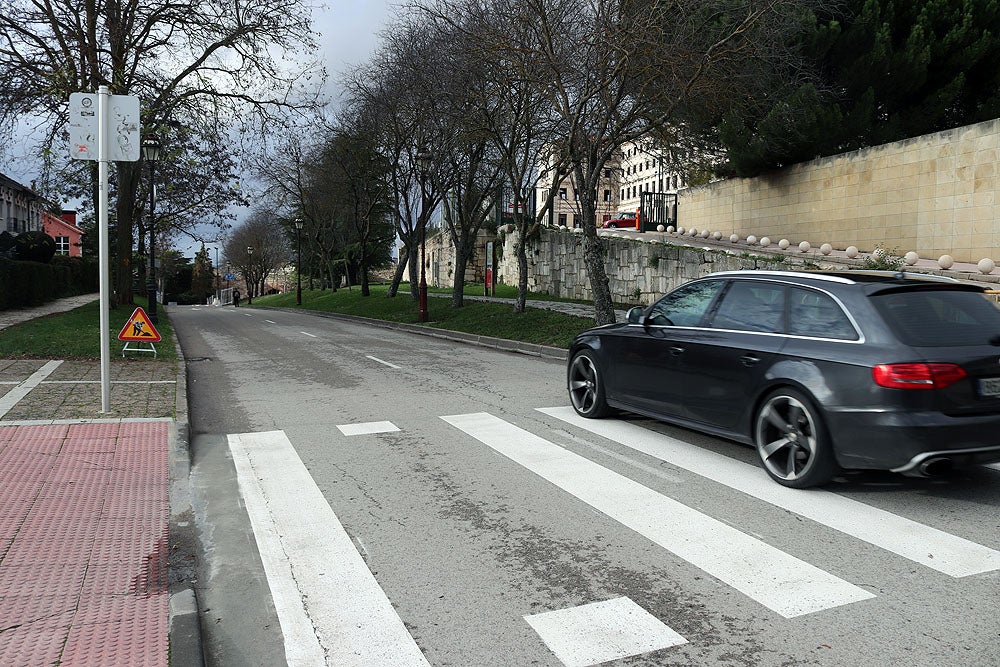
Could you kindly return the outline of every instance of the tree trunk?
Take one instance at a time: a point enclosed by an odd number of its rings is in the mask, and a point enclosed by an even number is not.
[[[528,228],[528,224],[524,223],[518,225],[517,232],[517,238],[514,244],[514,249],[518,267],[518,287],[514,309],[516,313],[524,313],[526,309],[526,297],[528,289],[528,264],[526,248],[526,243]]]
[[[115,203],[115,226],[116,232],[114,257],[110,266],[110,275],[113,304],[133,304],[133,274],[132,259],[133,237],[133,222],[140,169],[137,163],[118,162],[117,167],[117,199]]]
[[[405,245],[400,251],[400,255],[398,259],[392,280],[387,293],[387,297],[392,298],[397,296],[399,286],[404,272],[409,263],[409,259],[410,253]]]

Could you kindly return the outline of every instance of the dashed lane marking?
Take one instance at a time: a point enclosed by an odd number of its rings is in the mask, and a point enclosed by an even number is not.
[[[564,422],[669,463],[836,530],[953,577],[962,577],[1000,569],[1000,552],[951,534],[837,494],[819,489],[799,490],[786,488],[774,482],[759,468],[621,420],[593,420],[582,418],[570,407],[538,409]]]
[[[873,594],[617,473],[488,413],[475,413],[441,417],[445,421],[598,510],[782,616],[790,618],[873,598]]]
[[[524,616],[525,620],[538,634],[553,653],[568,667],[585,667],[684,644],[687,640],[630,599],[624,597],[601,602]]]
[[[286,659],[289,667],[327,665],[340,667],[429,666],[427,662],[283,431],[234,434],[228,436],[242,494],[247,508],[285,640]]]
[[[318,336],[311,334],[307,332],[301,331],[300,333],[309,337],[316,338],[318,338]]]
[[[400,369],[400,367],[389,362],[380,359],[370,355],[366,355],[366,358],[394,369]]]
[[[337,428],[343,435],[348,436],[394,432],[400,431],[400,429],[389,421],[381,421],[379,422],[373,422],[342,425],[337,425]]]

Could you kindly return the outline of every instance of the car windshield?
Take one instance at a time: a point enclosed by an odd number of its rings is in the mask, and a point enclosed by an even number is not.
[[[907,291],[894,291],[879,293],[872,297],[873,302],[904,344],[919,347],[988,345],[1000,334],[1000,309],[992,298],[978,292],[951,290],[916,289]]]

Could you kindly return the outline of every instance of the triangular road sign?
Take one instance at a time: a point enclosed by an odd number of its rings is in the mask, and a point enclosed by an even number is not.
[[[141,307],[137,307],[129,320],[118,335],[118,340],[129,342],[161,342],[161,336],[151,322],[145,312]]]

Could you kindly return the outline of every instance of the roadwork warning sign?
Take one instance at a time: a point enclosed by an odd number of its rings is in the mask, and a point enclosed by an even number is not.
[[[150,321],[143,308],[137,307],[129,320],[118,335],[119,340],[127,342],[147,342],[152,343],[161,341],[161,337],[159,333]]]

